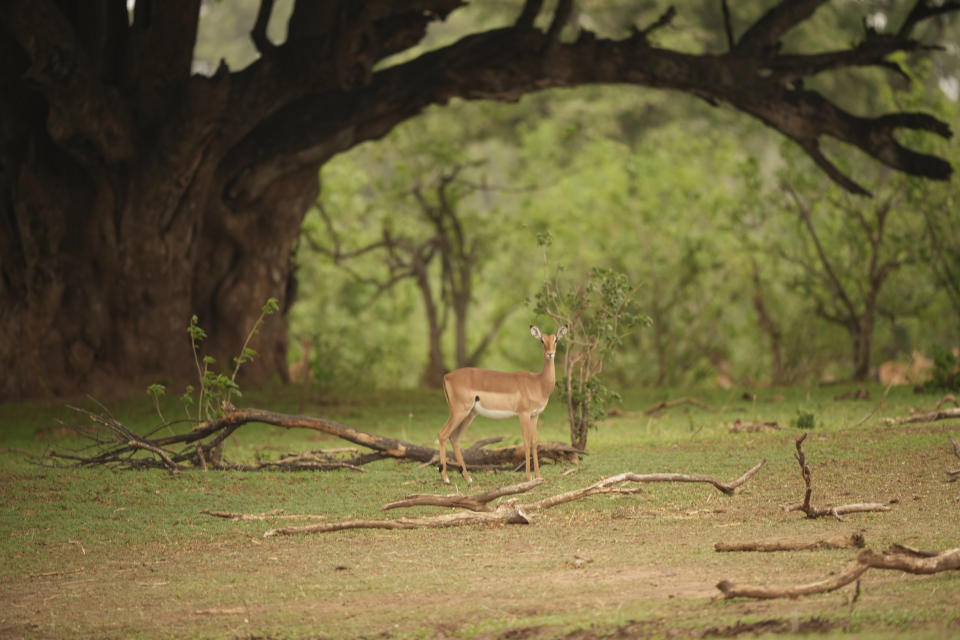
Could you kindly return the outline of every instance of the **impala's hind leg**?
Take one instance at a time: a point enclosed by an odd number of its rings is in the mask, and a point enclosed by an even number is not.
[[[446,461],[446,448],[447,442],[453,438],[453,442],[454,452],[462,468],[463,463],[458,444],[459,434],[464,427],[464,421],[468,424],[471,419],[469,408],[463,409],[451,405],[448,420],[438,434],[441,477],[444,483],[449,484],[450,482],[447,474]]]
[[[472,483],[472,479],[466,468],[459,441],[463,434],[471,424],[476,415],[471,411],[467,416],[453,432],[451,436],[451,442],[456,459],[460,467],[462,476],[468,483]]]

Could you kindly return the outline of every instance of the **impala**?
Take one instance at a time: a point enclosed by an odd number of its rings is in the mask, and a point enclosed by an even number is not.
[[[444,376],[443,388],[450,416],[438,435],[441,476],[443,481],[449,484],[446,467],[446,443],[450,441],[462,474],[466,482],[472,482],[464,461],[459,442],[463,434],[477,415],[498,419],[518,417],[521,423],[527,480],[531,479],[531,451],[535,476],[541,478],[537,450],[537,423],[540,413],[545,409],[556,382],[554,359],[558,342],[567,332],[567,326],[561,326],[555,334],[543,335],[536,326],[530,326],[530,333],[542,343],[544,362],[541,373],[523,372],[512,373],[468,367],[455,370]]]

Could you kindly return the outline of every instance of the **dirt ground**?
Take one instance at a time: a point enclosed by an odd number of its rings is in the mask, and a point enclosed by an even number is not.
[[[787,435],[758,436],[749,441],[757,456],[782,451],[738,495],[726,497],[707,485],[652,484],[636,496],[596,496],[540,513],[530,525],[496,525],[409,531],[354,531],[262,538],[272,522],[218,522],[193,510],[184,510],[179,522],[138,521],[138,514],[119,513],[136,524],[170,532],[155,542],[117,546],[82,529],[66,540],[47,540],[40,528],[18,533],[15,577],[0,585],[0,638],[144,638],[177,637],[272,638],[404,637],[509,639],[542,638],[691,638],[773,634],[865,636],[960,637],[960,571],[926,577],[870,570],[860,582],[832,593],[793,600],[723,600],[715,586],[722,579],[745,583],[794,584],[815,581],[839,570],[856,555],[853,550],[777,553],[716,553],[713,543],[776,538],[808,539],[862,531],[869,547],[880,551],[895,541],[933,549],[960,546],[960,486],[944,479],[946,435],[958,427],[925,427],[918,444],[891,460],[889,449],[862,445],[863,432],[831,433],[808,446],[819,502],[831,504],[875,500],[891,505],[891,512],[812,520],[779,508],[800,498],[802,486]],[[555,493],[562,469],[550,466],[531,500]],[[480,473],[476,490],[506,484],[504,476]],[[579,470],[563,481],[584,486],[597,478]],[[693,444],[670,447],[672,456],[699,455]],[[178,526],[202,532],[216,526],[215,532],[191,539]],[[905,427],[887,433],[903,438],[922,431]],[[724,452],[704,453],[704,472]],[[421,484],[442,493],[431,476]]]

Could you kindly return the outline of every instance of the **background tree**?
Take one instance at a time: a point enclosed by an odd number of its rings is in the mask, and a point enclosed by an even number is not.
[[[361,283],[372,285],[375,297],[408,279],[414,282],[421,298],[428,331],[428,358],[421,381],[428,386],[439,387],[444,374],[448,371],[443,340],[451,313],[454,321],[455,367],[473,366],[485,351],[510,311],[502,308],[472,349],[468,343],[471,308],[475,293],[474,281],[491,255],[493,236],[503,225],[489,215],[467,214],[469,198],[484,200],[482,192],[492,187],[483,183],[484,162],[469,162],[444,143],[442,148],[410,149],[401,164],[399,158],[386,169],[389,177],[364,186],[362,190],[368,194],[364,218],[373,220],[381,229],[379,239],[355,248],[345,248],[331,215],[321,201],[316,209],[323,222],[324,239],[305,233],[310,248],[329,257]],[[381,275],[365,275],[357,270],[357,258],[369,258],[361,270],[382,265]],[[400,228],[396,229],[399,210],[413,211]],[[340,219],[351,212],[339,212]],[[466,173],[477,174],[472,181]]]
[[[317,196],[317,170],[334,156],[366,140],[377,139],[426,108],[458,98],[511,101],[544,88],[610,83],[675,90],[746,113],[797,142],[827,175],[850,191],[863,191],[856,178],[840,170],[821,148],[823,137],[844,141],[897,170],[944,180],[952,169],[941,158],[906,147],[894,135],[914,130],[950,136],[949,127],[931,116],[904,110],[856,115],[804,78],[857,68],[895,67],[892,53],[915,50],[955,3],[936,5],[923,0],[890,13],[891,30],[847,32],[840,46],[805,49],[806,37],[848,10],[817,0],[784,0],[765,10],[705,11],[701,2],[652,13],[617,4],[616,11],[576,11],[569,0],[544,11],[536,0],[496,10],[452,0],[420,0],[410,3],[296,0],[289,8],[285,38],[267,28],[280,16],[280,3],[262,0],[246,18],[257,55],[245,66],[220,65],[212,76],[192,71],[202,1],[134,2],[132,14],[125,0],[8,0],[0,4],[0,156],[0,252],[4,257],[0,296],[0,367],[18,373],[0,380],[0,397],[102,387],[162,373],[187,378],[192,365],[188,348],[180,349],[185,320],[195,313],[211,335],[208,347],[219,360],[228,356],[264,300],[274,295],[285,310],[291,299],[291,255],[304,215]],[[246,371],[254,379],[285,372],[286,328],[281,315],[265,323],[257,344],[261,357]],[[614,24],[613,15],[630,16],[631,24]]]

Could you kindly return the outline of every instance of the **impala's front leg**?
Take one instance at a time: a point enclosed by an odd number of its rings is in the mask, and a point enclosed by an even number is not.
[[[539,414],[534,414],[531,419],[531,429],[532,443],[531,443],[534,467],[534,474],[536,478],[541,478],[538,456],[538,424]]]
[[[534,439],[531,415],[522,412],[519,416],[521,426],[524,448],[525,465],[526,477],[529,482],[532,479],[531,472],[531,446]]]

